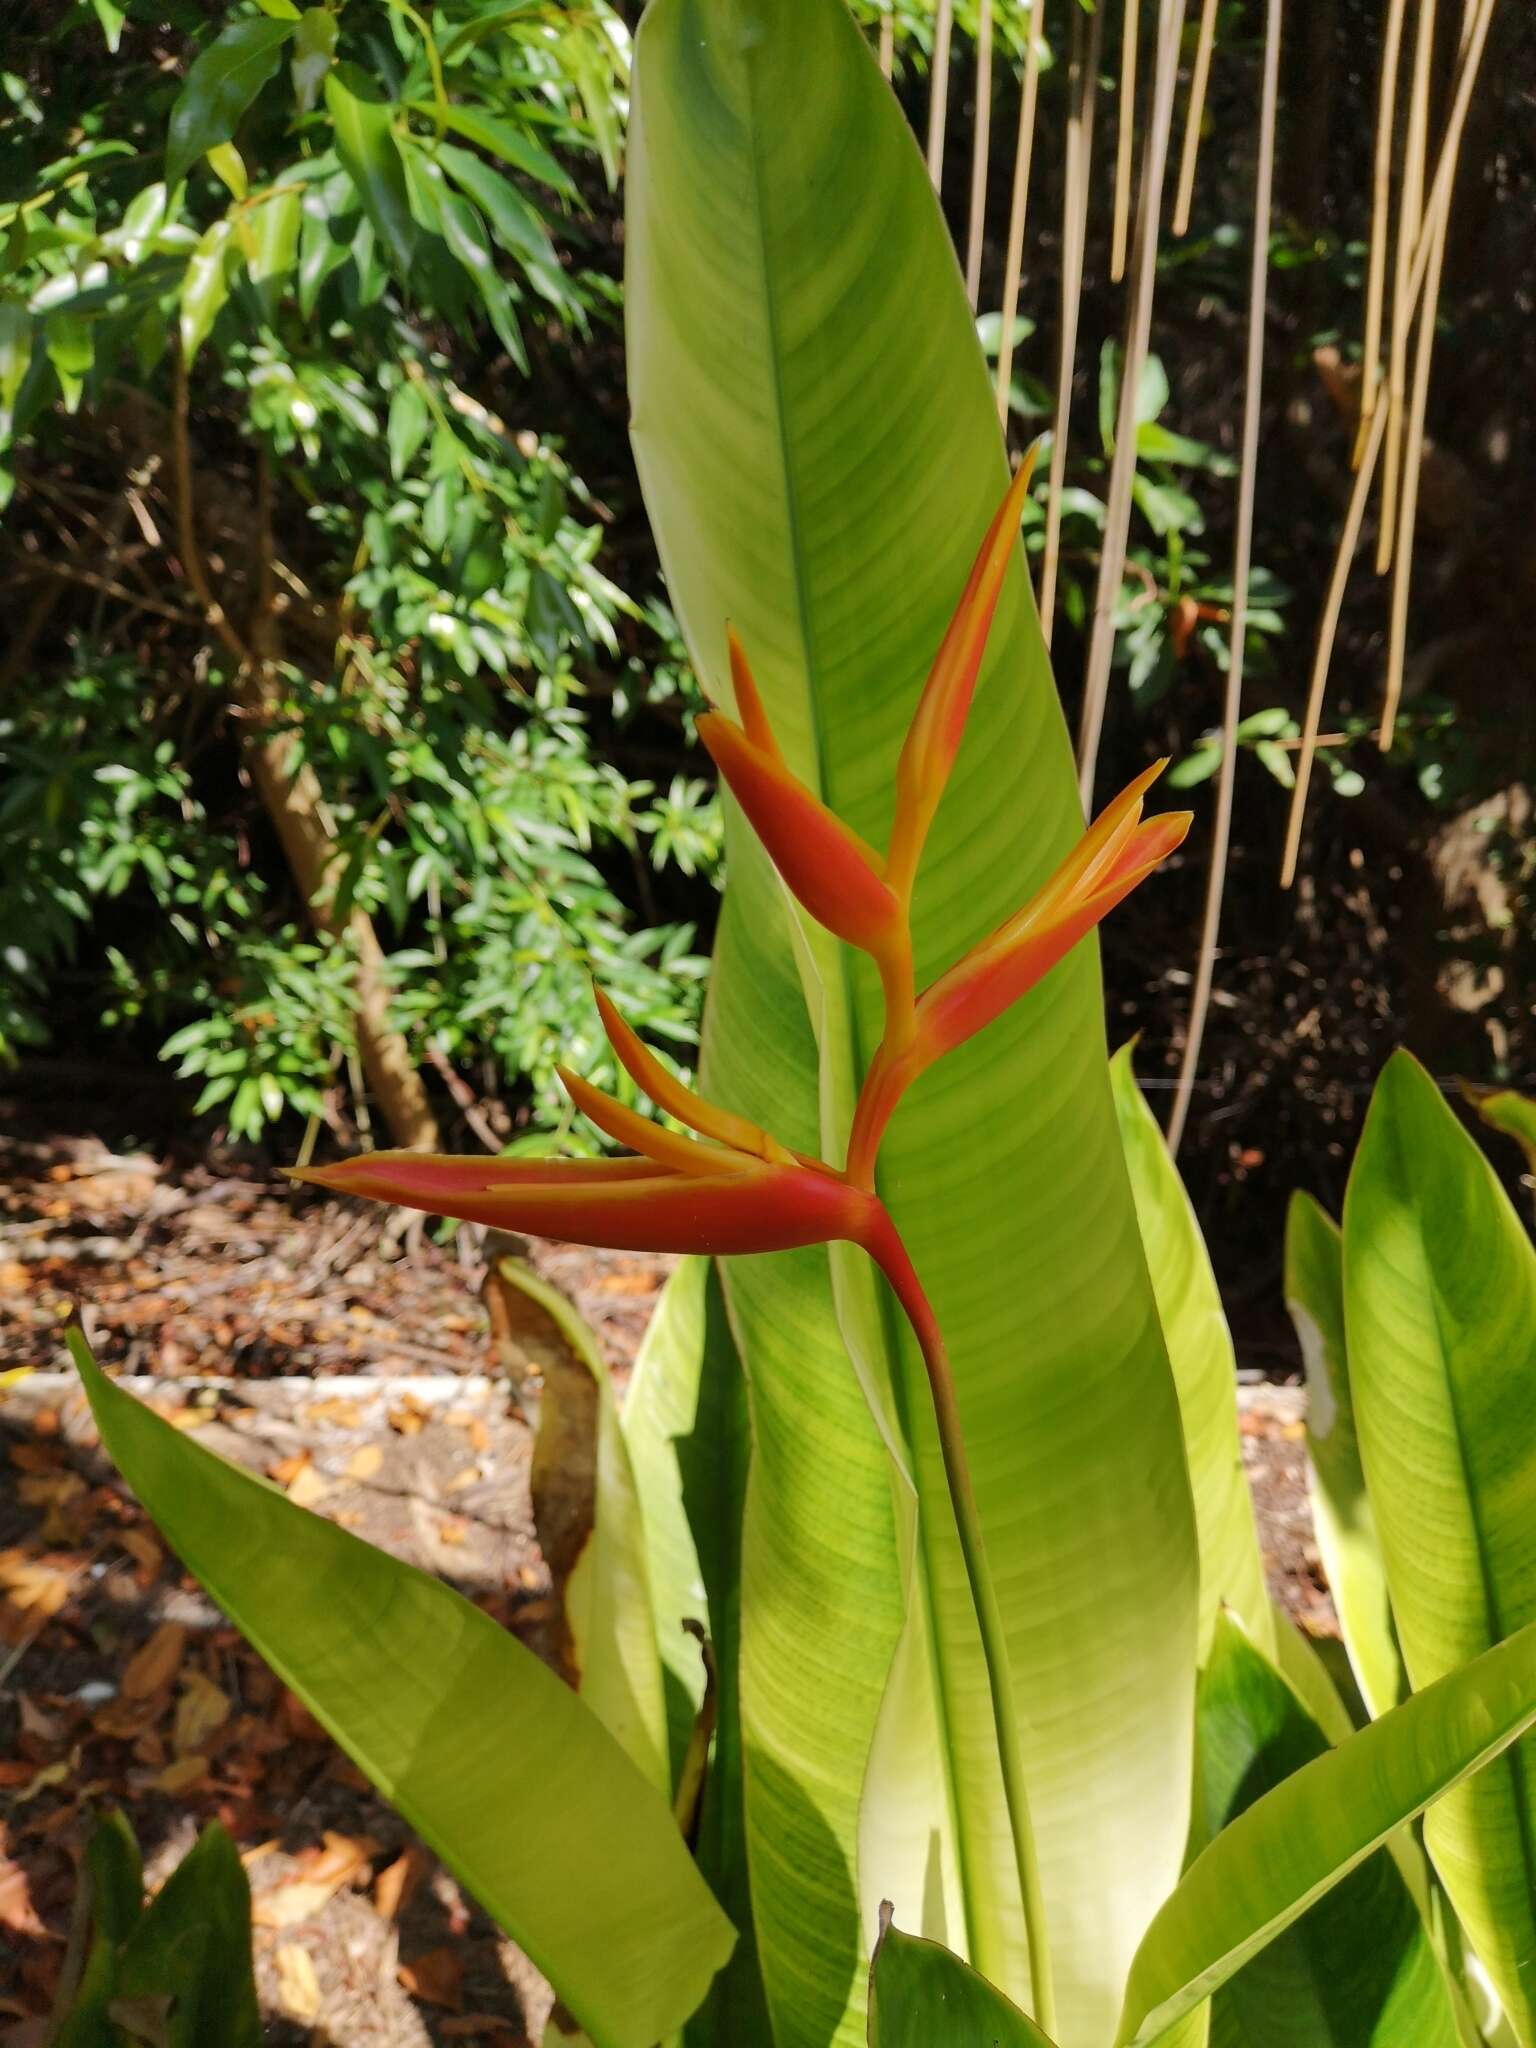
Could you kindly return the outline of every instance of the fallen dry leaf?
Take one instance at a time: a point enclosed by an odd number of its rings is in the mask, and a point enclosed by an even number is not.
[[[46,1931],[33,1906],[27,1872],[16,1862],[0,1854],[0,1926],[15,1934],[35,1938],[43,1937]]]
[[[273,1482],[286,1488],[312,1463],[308,1449],[285,1456],[268,1466],[268,1475]]]
[[[522,2023],[501,2015],[473,2013],[444,2020],[438,2024],[438,2031],[444,2039],[473,2039],[480,2035],[502,2033],[514,2036],[519,2040],[525,2037]]]
[[[178,1755],[183,1756],[199,1749],[228,1719],[231,1709],[230,1697],[213,1681],[194,1668],[185,1674],[175,1711],[173,1745]]]
[[[439,1541],[448,1546],[458,1546],[464,1544],[469,1534],[469,1523],[460,1517],[450,1517],[439,1523],[437,1531]]]
[[[463,1969],[462,1958],[456,1949],[444,1946],[430,1950],[400,1965],[397,1972],[398,1979],[405,1989],[420,2000],[459,2013],[463,2003],[462,1981]]]
[[[305,2024],[317,2020],[321,2007],[321,1992],[314,1964],[307,1950],[295,1942],[278,1945],[274,1958],[277,1972],[277,1998],[282,2010],[290,2017]]]
[[[403,1402],[388,1411],[388,1423],[397,1433],[409,1436],[420,1432],[431,1413],[412,1397],[408,1395]]]
[[[65,1603],[82,1565],[70,1559],[32,1554],[21,1547],[0,1551],[0,1635],[12,1642],[19,1641],[34,1628],[58,1613]]]
[[[35,1474],[60,1470],[63,1456],[61,1447],[54,1443],[41,1443],[33,1441],[15,1441],[8,1446],[8,1461],[24,1473]]]
[[[179,1669],[186,1649],[187,1631],[181,1623],[166,1622],[161,1624],[125,1667],[120,1685],[121,1696],[130,1701],[147,1699],[168,1685]]]
[[[367,1444],[355,1451],[349,1459],[345,1468],[347,1476],[354,1481],[365,1482],[376,1476],[383,1464],[383,1449],[377,1444]]]
[[[156,1789],[175,1796],[188,1791],[205,1781],[208,1775],[208,1763],[206,1758],[195,1754],[176,1757],[153,1779]]]
[[[394,1920],[404,1910],[430,1865],[430,1859],[426,1851],[414,1843],[406,1849],[379,1874],[374,1887],[374,1904],[379,1915],[387,1922]]]
[[[278,1929],[294,1926],[320,1910],[336,1892],[366,1873],[380,1845],[370,1836],[350,1837],[326,1830],[321,1844],[296,1858],[294,1874],[262,1894],[253,1907],[253,1922],[259,1926]]]
[[[154,1535],[146,1529],[125,1528],[113,1532],[113,1539],[136,1563],[135,1581],[142,1588],[147,1588],[158,1575],[164,1560],[164,1551]]]

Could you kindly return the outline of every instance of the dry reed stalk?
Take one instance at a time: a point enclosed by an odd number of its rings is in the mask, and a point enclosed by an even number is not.
[[[878,60],[881,73],[888,82],[892,79],[894,64],[894,15],[888,10],[881,18],[879,35]]]
[[[1396,269],[1389,348],[1387,401],[1389,413],[1383,468],[1381,517],[1376,554],[1376,573],[1384,575],[1392,562],[1399,504],[1409,338],[1413,323],[1415,295],[1409,291],[1411,264],[1423,227],[1425,162],[1427,155],[1429,97],[1437,0],[1418,0],[1413,69],[1411,77],[1396,245]]]
[[[1318,740],[1327,676],[1351,563],[1359,541],[1366,505],[1387,426],[1387,407],[1376,406],[1354,478],[1343,530],[1335,557],[1316,648],[1290,806],[1280,880],[1282,889],[1293,886],[1298,862],[1302,822]]]
[[[1233,590],[1223,722],[1223,746],[1211,843],[1201,938],[1183,1055],[1166,1135],[1170,1151],[1176,1153],[1185,1127],[1210,1004],[1229,849],[1243,677],[1256,474],[1261,413],[1262,374],[1283,0],[1267,0],[1249,297],[1243,428],[1234,553]]]
[[[1390,0],[1384,31],[1373,166],[1371,239],[1367,283],[1360,422],[1352,459],[1357,467],[1377,399],[1387,252],[1390,239],[1389,219],[1392,143],[1394,129],[1397,83],[1406,0]]]
[[[1140,0],[1123,0],[1120,85],[1117,112],[1117,144],[1110,268],[1111,282],[1119,282],[1124,274],[1128,242],[1134,139]]]
[[[1128,318],[1114,448],[1078,741],[1079,783],[1086,813],[1090,808],[1114,643],[1114,614],[1123,577],[1136,458],[1135,400],[1149,345],[1159,226],[1165,181],[1179,50],[1186,0],[1159,0],[1159,25],[1152,111],[1147,128],[1129,292]]]
[[[1377,741],[1383,752],[1391,747],[1403,691],[1412,560],[1429,385],[1442,272],[1449,227],[1449,205],[1440,205],[1426,216],[1426,231],[1431,238],[1420,309],[1416,356],[1408,412],[1390,619],[1387,677]],[[1461,62],[1465,63],[1480,12],[1491,7],[1491,0],[1464,0],[1460,47]],[[1449,135],[1443,150],[1453,152]]]
[[[1191,83],[1178,187],[1171,227],[1174,237],[1183,237],[1188,230],[1217,18],[1217,0],[1203,0],[1203,4]]]
[[[1045,0],[1031,0],[1010,210],[1002,304],[996,389],[999,415],[1006,428],[1014,349],[1014,332],[1020,291],[1026,218],[1038,100],[1039,62]]]
[[[953,19],[953,0],[938,0],[936,12],[927,147],[927,167],[935,190],[941,189],[945,140]]]
[[[977,310],[985,225],[987,176],[990,144],[993,39],[992,0],[980,0],[978,20],[975,118],[973,140],[966,276],[966,288],[973,313]]]
[[[1072,36],[1069,69],[1069,110],[1065,146],[1058,381],[1053,424],[1045,544],[1039,596],[1040,621],[1047,651],[1051,645],[1060,549],[1061,505],[1070,422],[1087,223],[1098,66],[1102,42],[1103,8],[1095,8],[1085,33],[1082,8],[1071,7]]]

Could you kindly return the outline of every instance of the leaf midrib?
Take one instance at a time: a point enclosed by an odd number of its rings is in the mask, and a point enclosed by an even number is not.
[[[818,672],[813,617],[803,572],[803,528],[781,368],[782,325],[773,268],[768,253],[766,184],[759,135],[755,65],[750,51],[740,53],[745,82],[746,126],[752,176],[758,259],[769,351],[769,375],[790,545],[790,571],[803,654],[804,703],[811,748],[812,785],[824,798],[828,794],[824,743],[814,678]],[[955,1850],[968,1947],[974,1959],[980,1946],[974,1916],[975,1893],[954,1768],[947,1661],[941,1653],[928,1546],[933,1522],[918,1494],[915,1570],[937,1680],[934,1699],[948,1818]],[[889,1291],[877,1276],[874,1283],[889,1382],[906,1441],[913,1444],[904,1356]],[[853,994],[846,946],[831,938],[813,948],[819,969],[829,954],[836,957],[836,996],[840,1006],[843,1036],[857,1060],[862,1054],[859,1010]],[[850,1099],[858,1087],[859,1073],[848,1077]],[[892,1485],[903,1484],[901,1475],[893,1470]],[[790,916],[801,917],[797,906],[790,903]]]

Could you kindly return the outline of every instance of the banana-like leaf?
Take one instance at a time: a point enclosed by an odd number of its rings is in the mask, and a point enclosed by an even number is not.
[[[1404,1879],[1385,1848],[1372,1855],[1234,1976],[1215,1996],[1211,2038],[1216,2048],[1458,2048],[1456,2023],[1434,1951]],[[1289,1685],[1231,1616],[1222,1614],[1200,1682],[1198,1743],[1205,1822],[1215,1832],[1329,1748],[1328,1740]]]
[[[106,1380],[77,1332],[69,1340],[106,1448],[183,1563],[394,1806],[546,1974],[597,2048],[655,2048],[699,2003],[732,1948],[732,1930],[690,1859],[667,1803],[590,1710],[530,1652],[450,1588],[294,1504],[264,1481],[222,1461]]]
[[[1361,1452],[1404,1659],[1412,1685],[1423,1687],[1536,1618],[1536,1253],[1489,1165],[1421,1066],[1401,1052],[1390,1060],[1377,1086],[1350,1180],[1344,1214],[1344,1274],[1349,1375]],[[1521,2041],[1536,2038],[1536,1745],[1528,1742],[1428,1817],[1425,1845]]]
[[[757,1959],[747,1872],[739,1696],[740,1552],[749,1445],[745,1381],[727,1322],[719,1272],[710,1261],[686,1259],[668,1283],[648,1327],[624,1405],[623,1424],[644,1511],[656,1616],[666,1677],[676,1776],[697,1737],[701,1711],[713,1722],[713,1741],[695,1826],[695,1855],[705,1877],[740,1931],[737,1947],[684,2032],[688,2048],[773,2048]],[[684,1628],[687,1622],[706,1629],[714,1683],[707,1709],[700,1645]]]
[[[1285,1244],[1285,1298],[1302,1350],[1308,1390],[1307,1437],[1311,1466],[1310,1494],[1320,1553],[1356,1682],[1369,1713],[1379,1714],[1406,1696],[1407,1684],[1395,1630],[1377,1530],[1361,1464],[1346,1350],[1342,1239],[1338,1227],[1311,1197],[1298,1191],[1289,1204]]]
[[[1267,1591],[1251,1493],[1241,1458],[1234,1352],[1218,1289],[1200,1229],[1173,1160],[1135,1078],[1129,1044],[1111,1060],[1111,1081],[1140,1230],[1179,1397],[1198,1534],[1200,1570],[1199,1658],[1203,1664],[1223,1605],[1237,1614],[1255,1643],[1274,1654],[1274,1621]]]
[[[1115,2048],[1148,2048],[1197,2006],[1415,1815],[1494,1762],[1536,1722],[1536,1624],[1409,1699],[1297,1771],[1232,1820],[1193,1863],[1156,1916],[1133,1963]]]
[[[868,2048],[992,2048],[1054,2048],[1046,2035],[1016,2006],[968,1964],[938,1943],[903,1933],[887,1920],[878,1939],[872,1964],[868,2022]]]
[[[954,255],[912,135],[840,0],[654,0],[639,31],[629,173],[626,305],[635,452],[673,598],[701,676],[727,697],[726,622],[735,622],[788,765],[871,842],[887,837],[901,735],[1007,477],[994,402]],[[1140,1932],[1179,1870],[1188,1825],[1196,1600],[1194,1532],[1175,1393],[1152,1302],[1105,1075],[1101,989],[1090,943],[1017,1009],[925,1077],[889,1129],[880,1181],[945,1328],[1013,1665],[1065,2048],[1103,2042]],[[780,2048],[858,2042],[865,1996],[856,1896],[868,1942],[880,1898],[1028,2004],[1021,1917],[981,1663],[917,1353],[859,1258],[809,1253],[730,1265],[726,1292],[750,1387],[755,1447],[743,1540],[742,1708],[753,1897],[765,1982]],[[924,858],[914,920],[920,984],[1009,916],[1082,831],[1068,747],[1019,553],[1009,569],[965,742]],[[875,977],[792,910],[736,817],[704,1058],[711,1094],[795,1144],[840,1155],[856,1081],[880,1030]],[[852,1383],[856,1369],[893,1455],[888,1462]],[[860,1824],[852,1796],[874,1744]]]
[[[565,1610],[567,1668],[583,1699],[655,1786],[670,1799],[672,1792],[665,1699],[641,1499],[605,1363],[590,1330],[565,1296],[516,1258],[498,1258],[493,1270],[502,1290],[494,1326],[498,1337],[538,1364],[543,1380],[531,1474],[539,1539]]]

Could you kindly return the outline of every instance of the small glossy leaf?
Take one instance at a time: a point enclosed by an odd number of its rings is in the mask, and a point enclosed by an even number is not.
[[[1524,1153],[1529,1173],[1536,1174],[1536,1099],[1508,1088],[1486,1088],[1465,1084],[1464,1092],[1481,1119],[1490,1127],[1514,1139]]]
[[[301,222],[301,196],[297,188],[274,193],[254,210],[249,217],[251,244],[248,255],[249,274],[259,290],[268,319],[274,317],[281,298],[284,281],[294,269],[297,257]]]
[[[668,1805],[587,1707],[530,1652],[452,1589],[299,1507],[261,1480],[220,1460],[106,1380],[77,1332],[70,1343],[106,1447],[185,1565],[397,1809],[551,1980],[598,2048],[651,2048],[683,2024],[731,1950],[733,1933],[688,1856]]]
[[[404,167],[392,124],[392,109],[371,79],[354,64],[332,67],[324,81],[325,100],[333,122],[337,153],[352,179],[364,209],[398,276],[409,272],[418,233],[410,211]]]
[[[444,143],[437,146],[436,156],[450,176],[482,209],[500,246],[519,259],[535,287],[554,304],[563,304],[570,297],[553,247],[538,214],[504,176],[472,153]]]
[[[1397,1053],[1379,1080],[1349,1183],[1344,1216],[1344,1284],[1349,1372],[1361,1453],[1409,1681],[1425,1686],[1536,1617],[1536,1558],[1530,1505],[1536,1497],[1536,1252],[1493,1172],[1430,1076],[1407,1053]],[[1455,1795],[1426,1821],[1425,1846],[1522,2042],[1536,2039],[1536,1741]]]
[[[218,144],[207,152],[207,163],[237,202],[246,198],[248,191],[248,176],[243,159],[232,143]]]
[[[1356,1682],[1369,1713],[1376,1716],[1405,1697],[1408,1688],[1393,1621],[1378,1533],[1362,1469],[1346,1351],[1342,1240],[1337,1226],[1307,1194],[1296,1193],[1288,1210],[1285,1247],[1285,1298],[1301,1348],[1307,1383],[1307,1441],[1311,1465],[1310,1490],[1319,1549]]]
[[[183,356],[189,366],[228,296],[231,225],[227,217],[214,223],[202,236],[186,267],[178,321]]]
[[[1194,1861],[1153,1919],[1132,1966],[1115,2048],[1145,2048],[1199,2004],[1409,1820],[1499,1757],[1536,1721],[1536,1628],[1535,1624],[1410,1699],[1299,1770],[1234,1819]]]
[[[62,311],[49,314],[44,321],[45,349],[57,376],[66,412],[72,414],[77,410],[83,391],[85,378],[94,363],[94,334],[91,322],[78,313]]]
[[[871,1969],[868,2026],[868,2048],[1053,2048],[1053,2044],[1031,2019],[967,1963],[937,1942],[904,1934],[892,1924],[886,1907]]]
[[[102,28],[105,42],[109,53],[116,55],[119,47],[122,29],[126,19],[126,11],[115,4],[115,0],[93,0],[93,9]]]
[[[418,383],[407,378],[397,388],[391,400],[388,422],[387,437],[392,474],[397,481],[405,474],[424,440],[430,424],[429,407]]]
[[[1434,1952],[1407,1887],[1387,1848],[1372,1855],[1234,1976],[1217,1994],[1212,2031],[1219,2048],[1457,2048],[1456,2024]],[[1206,1825],[1213,1834],[1328,1748],[1327,1738],[1286,1682],[1232,1617],[1221,1616],[1200,1685],[1198,1754]]]
[[[192,64],[171,112],[166,151],[166,183],[174,187],[199,157],[231,138],[242,115],[279,66],[281,51],[293,33],[292,22],[247,17],[231,23]]]
[[[0,444],[8,439],[14,404],[31,362],[33,329],[32,318],[26,307],[15,300],[0,302]]]
[[[306,10],[299,18],[295,32],[290,67],[297,103],[301,113],[308,113],[317,104],[323,83],[333,61],[338,38],[339,26],[337,16],[325,7],[315,7]]]
[[[520,127],[474,107],[453,105],[441,110],[431,103],[413,103],[413,111],[440,116],[450,129],[541,182],[569,195],[575,193],[573,183],[557,161]]]

